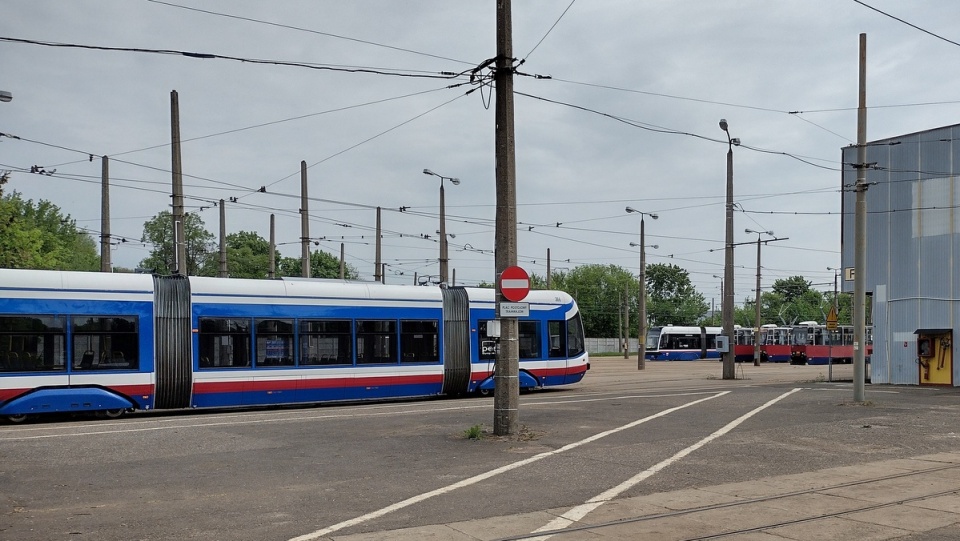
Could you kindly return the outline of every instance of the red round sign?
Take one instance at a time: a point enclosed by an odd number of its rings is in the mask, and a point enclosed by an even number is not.
[[[507,267],[501,274],[500,279],[500,290],[503,297],[512,302],[518,302],[523,300],[529,292],[530,288],[529,277],[526,271],[522,268],[518,266]]]

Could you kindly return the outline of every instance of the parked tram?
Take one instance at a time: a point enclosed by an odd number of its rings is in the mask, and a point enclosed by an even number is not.
[[[271,405],[451,395],[491,391],[498,340],[486,331],[496,316],[493,289],[402,286],[332,280],[295,279],[261,280],[0,269],[0,417],[20,422],[30,415],[59,412],[94,412],[111,417],[133,410]],[[531,291],[527,298],[531,315],[519,319],[519,384],[526,389],[573,384],[582,380],[590,365],[577,303],[563,291]]]
[[[717,350],[716,337],[722,334],[722,328],[718,327],[692,326],[664,326],[650,328],[647,335],[645,359],[656,361],[685,361],[709,359],[718,360],[721,355]]]
[[[791,353],[791,363],[796,364],[822,365],[831,364],[851,364],[854,356],[854,328],[850,325],[839,325],[833,330],[828,330],[826,326],[813,321],[800,322],[792,328]],[[872,352],[872,326],[867,326],[865,340],[865,355],[869,356]]]

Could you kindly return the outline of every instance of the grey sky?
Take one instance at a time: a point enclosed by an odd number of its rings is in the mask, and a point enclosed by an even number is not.
[[[515,91],[577,107],[516,95],[517,189],[520,264],[543,276],[549,247],[555,269],[590,263],[615,264],[636,272],[639,217],[623,213],[625,205],[661,215],[647,224],[648,263],[674,263],[688,270],[697,289],[718,302],[722,270],[726,139],[717,122],[724,117],[742,144],[773,152],[735,149],[735,242],[755,240],[744,228],[770,230],[789,239],[763,248],[763,286],[798,273],[827,290],[840,259],[840,148],[856,141],[858,33],[868,36],[868,140],[960,122],[960,48],[848,0],[635,1],[577,0],[560,19],[570,0],[513,2],[514,56],[527,59],[520,71],[553,78],[517,77]],[[0,137],[0,168],[15,171],[8,187],[32,199],[51,199],[83,227],[99,232],[99,158],[90,163],[85,153],[111,156],[113,235],[139,240],[144,222],[170,205],[169,91],[178,90],[188,211],[227,198],[227,230],[268,233],[269,213],[276,213],[281,254],[299,256],[299,162],[308,162],[311,197],[349,204],[311,201],[311,236],[321,240],[319,247],[337,256],[344,241],[348,261],[367,279],[373,278],[375,207],[382,206],[387,283],[412,283],[414,274],[437,274],[438,183],[424,168],[463,180],[446,189],[450,258],[458,283],[493,282],[494,154],[493,100],[489,86],[465,96],[471,85],[446,88],[456,81],[333,71],[169,55],[59,48],[0,41],[0,89],[13,93],[14,101],[0,104],[0,131],[45,144]],[[496,55],[494,1],[171,1],[178,5],[235,16],[219,16],[143,0],[105,0],[81,2],[5,0],[0,25],[1,37],[99,46],[175,50],[248,58],[433,74],[467,70]],[[865,2],[953,41],[960,41],[960,8],[951,0]],[[736,300],[752,297],[755,280],[755,248],[736,249]],[[149,249],[130,241],[114,249],[114,264],[133,267]],[[209,207],[200,214],[211,233],[218,232],[218,210]],[[25,173],[33,164],[57,171],[53,177]]]

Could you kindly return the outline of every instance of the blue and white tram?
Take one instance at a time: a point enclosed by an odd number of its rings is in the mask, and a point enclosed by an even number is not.
[[[649,360],[678,361],[684,361],[710,359],[719,359],[721,355],[717,350],[716,343],[716,337],[722,334],[722,327],[689,326],[650,327],[647,334],[645,358]]]
[[[495,317],[493,289],[401,286],[331,280],[288,279],[258,280],[2,269],[0,273],[0,416],[17,422],[32,414],[59,412],[98,412],[113,416],[132,410],[268,405],[459,394],[492,390],[496,339],[486,337],[486,326]],[[531,291],[525,301],[530,303],[530,316],[519,320],[520,388],[535,388],[580,382],[589,366],[579,308],[567,293],[555,291]]]

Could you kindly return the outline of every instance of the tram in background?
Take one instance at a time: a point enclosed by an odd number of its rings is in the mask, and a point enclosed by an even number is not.
[[[264,280],[0,269],[0,417],[16,422],[36,413],[93,412],[113,417],[132,410],[296,404],[461,394],[492,391],[497,341],[485,331],[495,316],[494,289],[399,286],[336,280],[290,279]],[[525,300],[530,306],[530,317],[519,318],[519,385],[528,389],[579,383],[590,366],[580,314],[574,299],[561,291],[531,291]]]
[[[847,364],[852,363],[854,355],[854,328],[850,325],[839,325],[833,330],[828,330],[826,326],[813,321],[805,321],[793,326],[791,340],[791,364],[825,365],[830,364]],[[866,343],[865,353],[866,357],[872,354],[872,326],[867,326],[865,339]]]
[[[646,339],[646,350],[645,359],[655,361],[659,360],[668,361],[687,361],[708,359],[719,360],[721,356],[717,350],[716,337],[722,334],[722,328],[718,327],[694,326],[659,326],[649,328]]]

